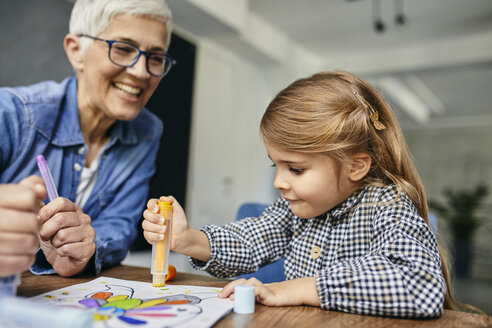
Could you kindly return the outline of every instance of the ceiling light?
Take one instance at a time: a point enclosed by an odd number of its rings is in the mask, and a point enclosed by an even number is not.
[[[381,0],[372,0],[372,8],[373,24],[374,30],[378,33],[383,33],[386,29],[386,25],[382,18],[382,13]],[[394,21],[395,25],[400,26],[407,24],[408,20],[407,16],[404,13],[404,0],[394,0],[394,6],[395,12]]]
[[[398,25],[404,25],[407,21],[407,17],[404,15],[403,10],[403,0],[395,0],[394,4],[395,6],[395,24]]]
[[[385,30],[385,24],[381,17],[381,1],[379,0],[373,0],[372,4],[373,4],[372,8],[373,16],[373,22],[374,28],[377,33],[383,33]]]

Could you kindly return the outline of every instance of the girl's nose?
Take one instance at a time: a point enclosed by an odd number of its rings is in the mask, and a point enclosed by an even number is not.
[[[273,184],[273,185],[275,189],[280,190],[285,190],[289,189],[289,185],[287,181],[288,180],[285,180],[279,172],[278,169]]]

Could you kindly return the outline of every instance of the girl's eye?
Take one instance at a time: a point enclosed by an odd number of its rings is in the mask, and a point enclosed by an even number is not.
[[[294,173],[294,174],[299,175],[303,173],[304,169],[301,169],[290,167],[289,170]]]

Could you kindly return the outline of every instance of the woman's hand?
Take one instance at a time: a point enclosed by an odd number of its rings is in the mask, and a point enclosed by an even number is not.
[[[31,176],[21,181],[19,184],[4,184],[0,185],[0,278],[25,271],[34,263],[35,255],[39,246],[38,240],[39,226],[39,222],[37,216],[40,208],[44,205],[42,201],[46,196],[46,191],[43,180],[37,176]]]
[[[83,212],[78,205],[63,197],[58,197],[43,207],[39,213],[41,227],[39,235],[41,248],[45,255],[47,260],[53,267],[58,274],[62,276],[72,276],[84,270],[87,264],[95,252],[96,247],[95,242],[95,231],[91,224],[91,218]]]
[[[256,278],[244,279],[240,279],[233,281],[225,286],[219,296],[219,298],[229,298],[234,301],[234,288],[238,285],[250,285],[255,287],[255,294],[256,302],[269,306],[287,306],[304,305],[320,306],[320,305],[317,293],[315,277],[307,277],[275,283],[264,284]]]
[[[170,196],[166,197],[162,196],[159,201],[167,201],[171,203],[173,210],[170,246],[173,251],[192,257],[205,262],[209,261],[210,255],[210,246],[208,239],[204,233],[195,229],[189,227],[184,210],[174,197]],[[156,241],[163,240],[167,228],[164,224],[164,219],[158,214],[159,210],[157,203],[158,199],[150,199],[147,204],[147,208],[143,214],[144,219],[142,223],[142,227],[144,231],[144,238],[151,244]]]

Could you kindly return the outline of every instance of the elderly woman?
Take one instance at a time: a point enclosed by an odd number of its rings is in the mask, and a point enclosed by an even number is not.
[[[17,183],[31,175],[40,175],[36,165],[36,156],[41,153],[46,157],[60,196],[39,209],[39,250],[30,271],[37,274],[57,273],[63,276],[70,276],[83,272],[98,273],[101,269],[118,263],[124,258],[131,243],[136,236],[136,230],[147,195],[149,181],[155,170],[154,163],[162,131],[162,121],[143,107],[174,62],[167,54],[171,30],[171,14],[164,0],[77,0],[71,13],[70,32],[64,39],[64,50],[77,75],[60,83],[45,82],[25,87],[0,89],[0,183]]]

